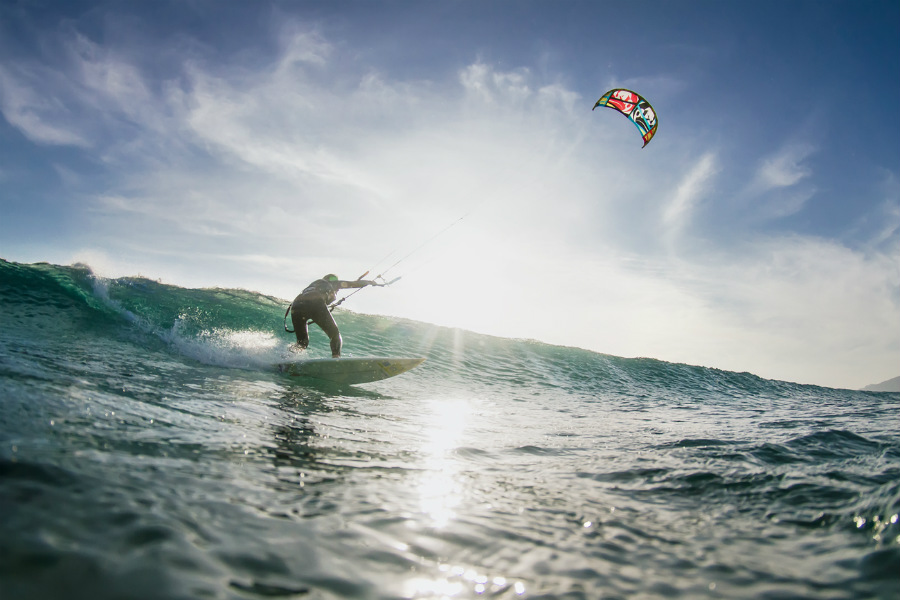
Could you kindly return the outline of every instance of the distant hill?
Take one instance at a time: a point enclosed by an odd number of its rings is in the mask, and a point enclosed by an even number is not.
[[[891,392],[900,392],[900,376],[888,380],[877,384],[867,386],[863,389],[866,391]]]

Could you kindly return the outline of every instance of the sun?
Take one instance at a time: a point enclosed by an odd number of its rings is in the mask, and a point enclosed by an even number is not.
[[[495,335],[515,335],[511,330],[528,322],[527,302],[517,300],[527,300],[528,280],[525,272],[529,259],[521,250],[515,253],[507,241],[483,231],[474,231],[458,236],[451,242],[435,249],[415,263],[403,277],[403,296],[398,306],[407,317],[444,326],[455,327]]]

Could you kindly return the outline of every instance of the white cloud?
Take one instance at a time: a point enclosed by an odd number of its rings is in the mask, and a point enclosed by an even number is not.
[[[0,108],[5,119],[35,143],[53,145],[87,147],[91,144],[73,123],[74,119],[68,106],[59,96],[36,91],[40,81],[56,79],[56,73],[33,64],[24,70],[14,70],[0,65]]]
[[[764,220],[780,219],[798,213],[815,194],[818,189],[808,181],[813,177],[813,169],[805,162],[817,149],[810,144],[790,142],[786,144],[773,154],[762,159],[753,180],[748,187],[747,193],[756,207],[756,218]]]
[[[879,207],[880,218],[878,219],[880,223],[880,228],[870,242],[873,247],[877,247],[888,245],[892,242],[895,248],[900,246],[900,202],[893,200],[885,200]]]
[[[775,188],[794,186],[801,181],[810,177],[813,171],[802,162],[816,150],[809,144],[789,144],[782,148],[775,154],[763,160],[757,174],[757,182],[763,191]]]
[[[855,226],[854,230],[870,232],[867,247],[874,249],[890,249],[897,250],[900,246],[900,181],[893,172],[883,170],[881,179],[876,186],[877,192],[883,199],[875,208],[862,216],[860,220]]]
[[[123,123],[140,126],[140,131],[130,131],[131,135],[146,135],[163,132],[167,124],[163,118],[164,107],[149,89],[141,71],[114,51],[102,46],[75,32],[61,44],[63,59],[57,62],[29,59],[8,62],[7,66],[0,66],[0,109],[7,120],[31,140],[41,144],[82,147],[96,152],[98,157],[103,157],[104,149],[112,145],[119,149],[125,148],[129,140]]]
[[[296,24],[288,22],[283,27],[279,36],[283,49],[281,60],[277,64],[277,69],[283,73],[298,64],[303,65],[313,65],[324,66],[332,55],[333,47],[328,41],[315,31],[300,29]]]
[[[670,229],[680,229],[690,217],[691,213],[696,205],[708,191],[710,180],[715,176],[719,169],[713,153],[708,153],[703,155],[681,180],[676,189],[674,194],[665,209],[663,216],[664,221]]]
[[[153,101],[142,76],[136,67],[119,58],[114,52],[103,48],[81,35],[76,35],[68,47],[74,63],[72,91],[77,93],[81,87],[85,90],[77,96],[79,101],[95,111],[110,110],[121,113],[135,120],[142,121],[147,113],[146,109]]]

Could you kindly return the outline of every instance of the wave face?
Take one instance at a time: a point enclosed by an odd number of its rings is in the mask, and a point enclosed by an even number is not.
[[[272,365],[296,358],[282,324],[286,301],[242,290],[180,288],[141,278],[101,279],[84,266],[26,265],[0,261],[0,515],[0,586],[3,598],[608,598],[897,598],[900,588],[900,394],[834,390],[649,359],[628,359],[535,342],[497,338],[406,320],[336,311],[347,356],[426,356],[428,360],[409,374],[347,389],[283,376]],[[328,339],[313,326],[309,357],[328,356]]]

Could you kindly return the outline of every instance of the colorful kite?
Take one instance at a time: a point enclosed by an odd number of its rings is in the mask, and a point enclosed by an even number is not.
[[[616,110],[627,117],[637,126],[641,133],[645,147],[657,132],[658,121],[655,111],[646,99],[634,92],[626,89],[617,88],[609,91],[598,100],[594,107],[603,106]]]

